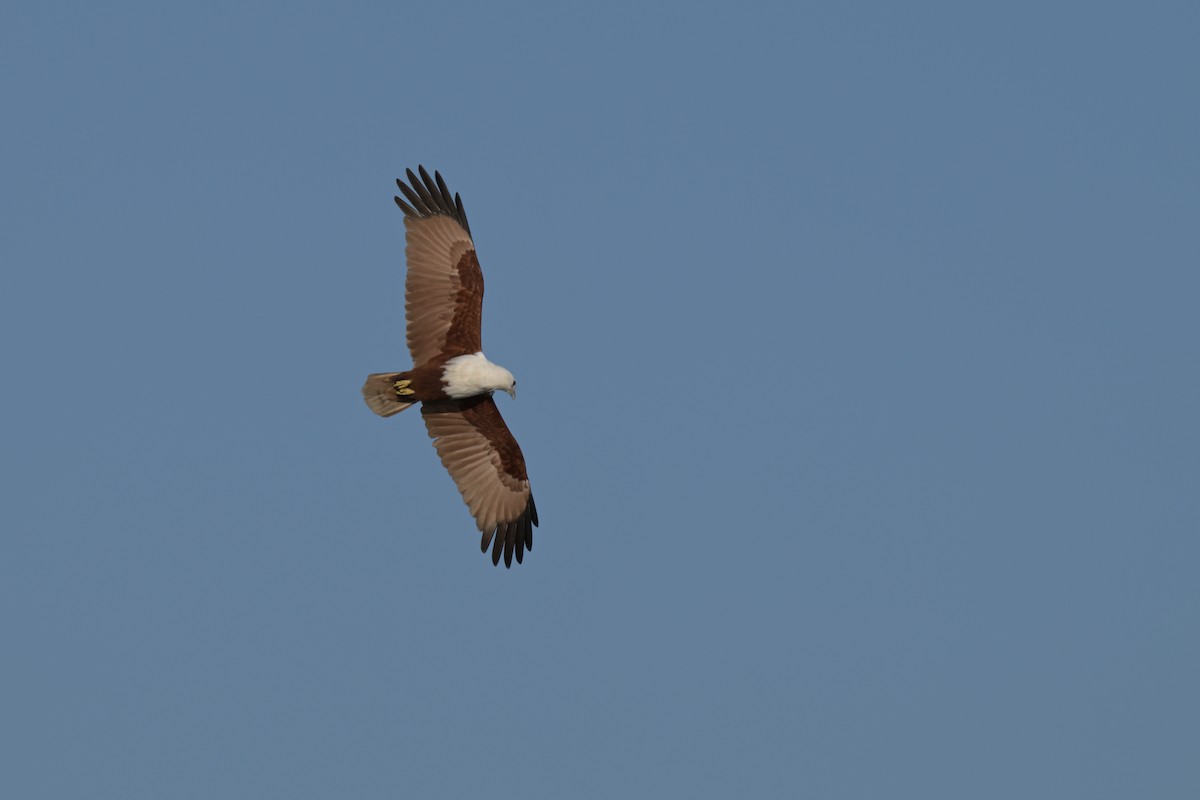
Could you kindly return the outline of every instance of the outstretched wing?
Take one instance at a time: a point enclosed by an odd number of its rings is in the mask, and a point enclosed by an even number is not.
[[[408,202],[396,196],[395,201],[405,214],[407,257],[406,298],[407,341],[415,367],[436,360],[481,351],[481,318],[484,283],[461,199],[456,193],[452,198],[439,172],[432,180],[423,167],[419,167],[420,177],[407,169],[408,184],[398,179],[396,183]]]
[[[490,395],[483,395],[463,400],[429,402],[422,404],[422,416],[442,462],[456,483],[482,534],[481,548],[485,553],[493,542],[492,559],[496,565],[503,550],[506,567],[510,567],[514,553],[518,562],[522,562],[525,549],[532,549],[532,528],[538,524],[537,512],[531,493],[523,455]]]

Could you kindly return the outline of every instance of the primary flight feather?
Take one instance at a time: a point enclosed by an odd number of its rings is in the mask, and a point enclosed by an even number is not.
[[[394,415],[420,402],[421,414],[441,460],[458,487],[482,534],[481,551],[491,548],[494,565],[503,557],[508,568],[514,556],[521,564],[526,550],[532,549],[532,530],[538,519],[522,453],[491,396],[496,389],[515,397],[516,381],[509,371],[487,360],[482,351],[481,326],[483,279],[461,198],[450,194],[439,172],[432,179],[422,166],[418,175],[407,169],[408,183],[396,180],[405,199],[393,198],[404,214],[407,267],[405,308],[408,345],[414,365],[412,371],[370,374],[361,391],[369,408],[383,417]]]

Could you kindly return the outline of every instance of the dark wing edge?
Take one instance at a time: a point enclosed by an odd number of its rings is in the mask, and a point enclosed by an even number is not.
[[[396,179],[396,184],[408,202],[397,196],[393,199],[407,217],[418,219],[436,216],[447,216],[458,222],[470,236],[470,230],[465,211],[460,196],[456,193],[452,196],[439,172],[435,170],[432,180],[424,167],[419,165],[419,177],[410,169],[406,169],[407,183],[400,179]]]
[[[486,553],[491,545],[493,565],[498,565],[502,553],[507,568],[511,568],[514,555],[518,564],[522,564],[525,551],[531,551],[533,547],[533,533],[532,528],[538,526],[538,519],[536,505],[531,491],[524,511],[516,520],[499,524],[493,531],[485,532],[481,539],[481,552]]]

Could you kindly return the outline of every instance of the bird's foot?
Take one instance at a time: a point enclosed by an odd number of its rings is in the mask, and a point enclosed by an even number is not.
[[[399,380],[394,383],[394,388],[397,395],[402,396],[406,396],[414,394],[414,390],[410,389],[411,380]]]

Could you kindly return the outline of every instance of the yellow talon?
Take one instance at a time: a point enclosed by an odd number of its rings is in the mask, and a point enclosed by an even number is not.
[[[411,383],[411,380],[399,380],[394,383],[394,386],[397,390],[408,387]]]
[[[416,392],[409,388],[400,388],[396,390],[396,394],[403,396],[412,395]]]
[[[414,390],[410,389],[411,380],[399,380],[394,383],[394,388],[397,395],[406,396],[414,394]]]

